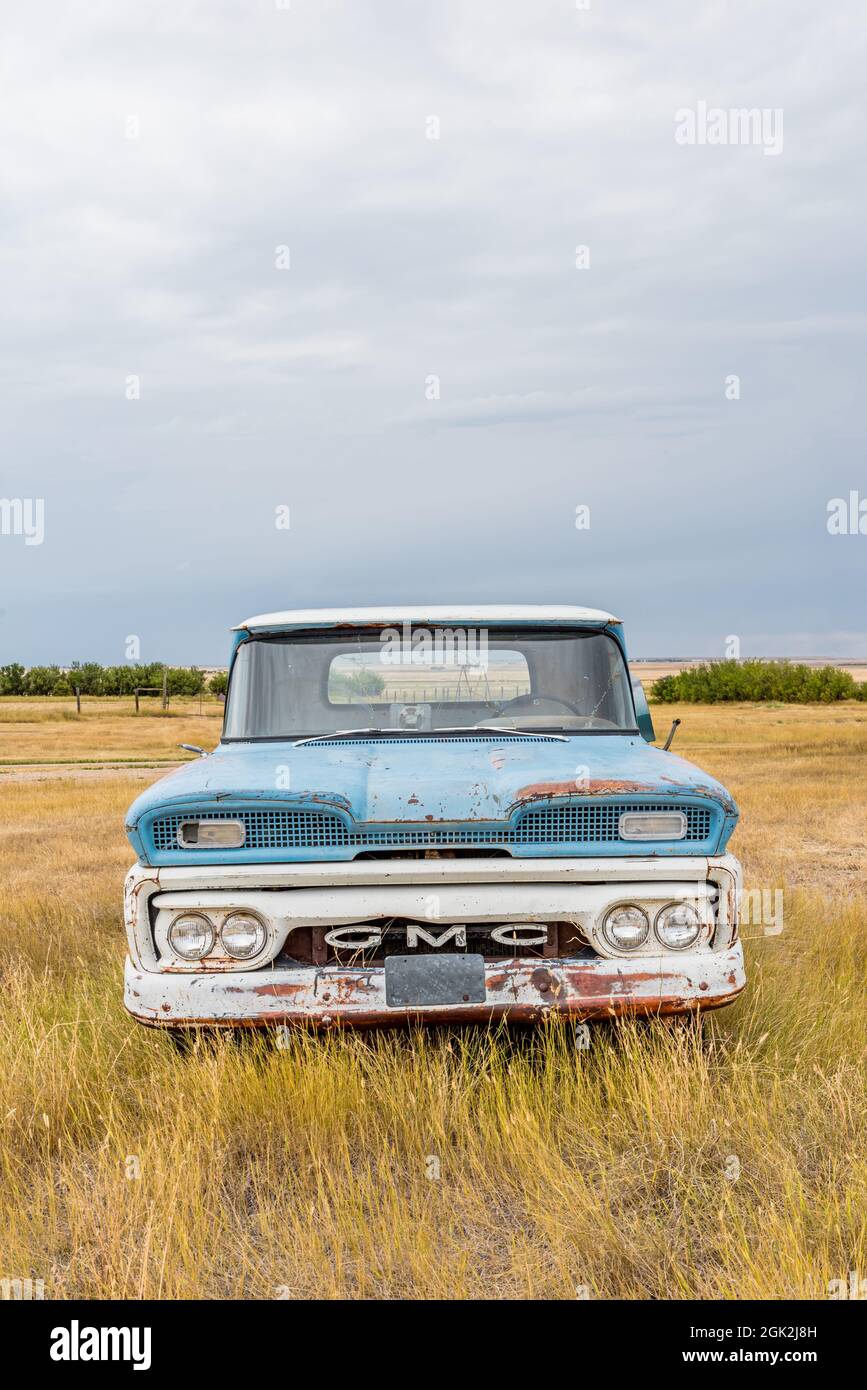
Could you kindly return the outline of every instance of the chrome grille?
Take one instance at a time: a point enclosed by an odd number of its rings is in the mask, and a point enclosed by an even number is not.
[[[469,925],[465,926],[466,946],[458,946],[453,939],[435,947],[423,941],[411,949],[407,947],[405,925],[384,926],[380,945],[366,950],[328,946],[328,960],[334,962],[362,965],[394,955],[481,954],[487,959],[510,959],[535,957],[545,960],[543,946],[500,942],[492,938],[490,926]],[[352,929],[362,930],[364,926],[360,925]],[[382,927],[382,923],[369,924]],[[441,925],[436,931],[444,930]]]

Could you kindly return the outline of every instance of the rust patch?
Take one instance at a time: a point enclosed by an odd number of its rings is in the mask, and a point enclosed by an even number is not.
[[[659,788],[641,782],[596,779],[582,782],[579,786],[575,780],[560,782],[544,782],[532,784],[518,790],[517,799],[519,803],[537,799],[566,796],[615,795],[627,793],[651,793],[658,794]]]
[[[660,981],[658,970],[631,973],[628,977],[617,971],[602,973],[596,970],[584,970],[580,967],[565,966],[557,973],[544,966],[537,966],[531,974],[531,982],[541,993],[560,992],[564,984],[577,995],[584,999],[592,999],[629,996],[635,984]],[[496,973],[488,973],[486,977],[488,988],[493,991],[509,988],[511,973],[507,967]]]
[[[550,970],[544,967],[537,967],[531,973],[531,984],[542,994],[559,992],[560,982],[558,976]]]
[[[583,781],[579,784],[574,781],[563,781],[534,783],[519,789],[513,806],[519,806],[536,800],[563,797],[581,797],[614,796],[638,794],[649,795],[667,800],[683,796],[692,796],[702,798],[721,806],[727,815],[736,815],[736,808],[730,798],[716,794],[711,788],[675,782],[669,778],[662,777],[659,781],[647,783],[628,780],[594,779]]]
[[[545,1012],[553,1012],[581,1021],[594,1021],[623,1016],[663,1016],[686,1013],[705,1013],[733,1002],[741,990],[735,990],[729,995],[698,1001],[669,996],[633,999],[627,994],[616,999],[551,1001],[551,1005],[498,1003],[489,1005],[462,1006],[452,1009],[437,1008],[434,1014],[423,1009],[403,1011],[399,1014],[379,1009],[353,1012],[343,1017],[339,1015],[318,1015],[291,1011],[266,1017],[224,1019],[202,1018],[183,1018],[184,1028],[205,1027],[210,1030],[259,1029],[268,1030],[282,1024],[296,1026],[302,1030],[317,1031],[332,1027],[354,1029],[399,1029],[425,1022],[437,1024],[485,1023],[499,1019],[517,1023],[537,1023]],[[133,1015],[143,1025],[158,1028],[169,1025],[159,1018]]]
[[[274,982],[256,986],[252,992],[259,997],[292,998],[298,995],[307,994],[308,988],[307,983]],[[239,988],[234,992],[241,993],[247,993],[246,989]]]

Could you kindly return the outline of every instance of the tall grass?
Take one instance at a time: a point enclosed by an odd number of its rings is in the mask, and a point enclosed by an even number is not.
[[[46,1279],[46,1293],[63,1297],[523,1297],[732,1298],[823,1295],[830,1280],[867,1266],[863,995],[865,979],[863,910],[842,911],[817,932],[821,904],[805,895],[788,924],[785,952],[775,939],[751,943],[751,991],[743,1005],[708,1022],[708,1038],[636,1022],[593,1031],[590,1050],[576,1049],[569,1029],[555,1024],[532,1034],[480,1032],[297,1036],[288,1049],[201,1044],[189,1059],[178,1058],[164,1037],[135,1029],[119,1010],[117,943],[106,933],[74,966],[75,926],[60,951],[14,952],[3,968],[0,1188],[3,1275]]]
[[[284,1051],[264,1042],[203,1044],[183,1059],[166,1037],[133,1025],[121,1007],[120,885],[130,854],[120,829],[123,809],[140,784],[122,776],[90,784],[68,779],[0,785],[0,1277],[45,1279],[46,1297],[414,1297],[675,1298],[826,1297],[829,1281],[867,1270],[865,1120],[867,913],[863,885],[865,710],[696,712],[686,738],[708,738],[715,770],[730,783],[745,812],[735,845],[748,866],[748,885],[785,884],[785,926],[778,937],[747,928],[748,990],[736,1006],[707,1018],[705,1039],[650,1022],[593,1029],[590,1049],[578,1049],[568,1028],[296,1036]]]

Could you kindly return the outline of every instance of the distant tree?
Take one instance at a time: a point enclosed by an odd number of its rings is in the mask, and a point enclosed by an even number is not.
[[[167,675],[168,689],[169,695],[193,696],[198,695],[204,689],[204,677],[202,672],[196,668],[168,668]]]
[[[25,680],[24,693],[33,696],[47,696],[55,693],[55,689],[63,679],[63,675],[58,666],[33,666],[28,669]]]
[[[79,663],[74,661],[68,675],[69,684],[74,688],[78,687],[83,695],[102,695],[103,669],[100,664],[93,662]]]
[[[379,694],[385,689],[385,678],[377,672],[365,670],[352,673],[348,678],[350,688],[361,695],[374,695]]]
[[[0,695],[24,695],[25,668],[16,662],[0,667]]]
[[[333,672],[329,681],[330,692],[334,695],[350,697],[355,696],[368,696],[380,694],[385,687],[385,680],[379,673],[367,670],[359,670],[351,672]]]
[[[137,665],[119,665],[104,668],[103,673],[102,688],[104,695],[125,696],[132,694],[136,686],[148,683],[141,677],[141,668]]]
[[[228,682],[228,673],[224,671],[218,671],[211,676],[208,682],[208,690],[216,696],[225,696]]]

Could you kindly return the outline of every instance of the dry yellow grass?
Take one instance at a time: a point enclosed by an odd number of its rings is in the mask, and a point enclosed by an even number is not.
[[[157,701],[141,702],[141,713],[135,716],[133,699],[83,698],[81,715],[77,715],[74,699],[0,697],[0,779],[4,764],[78,762],[87,760],[127,762],[177,760],[189,755],[179,752],[178,743],[187,742],[211,748],[219,741],[224,706],[216,700],[204,698],[200,706],[199,700],[172,700],[169,712],[162,712]]]
[[[141,779],[122,773],[92,781],[69,775],[36,782],[0,776],[0,1276],[43,1278],[51,1297],[563,1297],[698,1298],[825,1297],[829,1280],[867,1269],[865,1126],[865,861],[867,709],[706,708],[654,711],[659,725],[678,712],[685,721],[675,746],[731,785],[745,817],[734,839],[752,887],[785,886],[785,929],[779,937],[748,933],[749,991],[735,1007],[709,1019],[706,1042],[650,1025],[595,1031],[590,1051],[575,1051],[562,1027],[511,1037],[499,1032],[301,1038],[286,1052],[221,1045],[180,1060],[166,1039],[136,1027],[122,1011],[120,885],[130,854],[120,823]],[[180,739],[213,743],[215,734],[190,737],[191,714],[137,734],[135,720],[111,731],[112,747],[154,755]],[[66,726],[78,756],[105,755],[104,723],[96,717]]]

